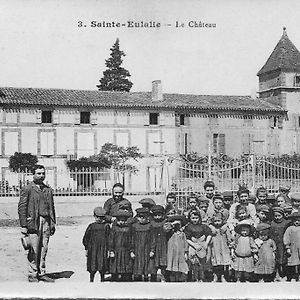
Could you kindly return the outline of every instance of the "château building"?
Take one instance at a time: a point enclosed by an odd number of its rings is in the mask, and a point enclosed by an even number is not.
[[[64,180],[60,175],[67,170],[66,160],[96,154],[100,151],[102,145],[108,142],[123,146],[137,146],[145,157],[139,163],[139,175],[129,177],[126,183],[130,189],[150,191],[157,185],[161,175],[156,172],[161,166],[162,155],[176,156],[193,152],[206,156],[210,150],[212,155],[225,154],[231,157],[238,157],[243,154],[274,155],[299,152],[300,148],[300,53],[288,37],[284,28],[283,35],[265,64],[258,73],[259,81],[259,97],[241,96],[173,94],[163,93],[161,81],[153,81],[151,92],[103,92],[95,90],[77,90],[0,87],[0,131],[1,135],[0,164],[3,177],[8,170],[8,159],[15,152],[29,152],[38,156],[39,160],[52,174],[49,183],[55,187],[64,185]]]

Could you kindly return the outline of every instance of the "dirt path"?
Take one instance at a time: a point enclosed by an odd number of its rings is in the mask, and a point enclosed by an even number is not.
[[[89,276],[86,270],[86,263],[85,252],[82,243],[82,238],[88,224],[93,221],[93,217],[85,217],[79,221],[77,220],[73,222],[59,222],[72,225],[57,225],[57,229],[55,235],[50,238],[49,248],[47,258],[47,272],[53,272],[72,271],[75,273],[68,279],[59,279],[59,281],[67,280],[71,282],[81,281],[89,281]],[[27,252],[23,250],[20,240],[21,235],[18,227],[13,226],[0,227],[0,264],[1,268],[0,277],[0,282],[7,281],[27,281],[27,260],[26,258]]]

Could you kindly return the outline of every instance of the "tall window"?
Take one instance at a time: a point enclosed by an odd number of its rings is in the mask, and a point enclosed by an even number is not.
[[[219,134],[215,133],[214,135],[213,133],[213,153],[216,154],[225,154],[225,134]]]
[[[80,124],[90,124],[90,112],[80,112]]]
[[[159,113],[150,113],[149,116],[149,124],[152,125],[158,125],[158,123]]]
[[[42,123],[52,123],[52,111],[42,111]]]
[[[179,119],[180,117],[180,125],[185,125],[185,115],[184,114],[180,114]]]

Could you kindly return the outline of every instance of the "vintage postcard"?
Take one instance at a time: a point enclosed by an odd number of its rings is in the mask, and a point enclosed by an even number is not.
[[[87,0],[44,1],[36,0],[0,0],[0,177],[0,298],[53,298],[150,299],[297,298],[300,270],[299,242],[300,171],[300,3],[295,0],[279,1],[195,0]]]

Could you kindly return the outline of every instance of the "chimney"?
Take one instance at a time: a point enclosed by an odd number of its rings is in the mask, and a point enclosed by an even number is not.
[[[152,82],[152,101],[161,101],[163,100],[162,87],[161,80],[155,80],[153,81]]]
[[[251,89],[251,96],[252,100],[257,100],[258,96],[257,98],[257,93],[256,89]]]

